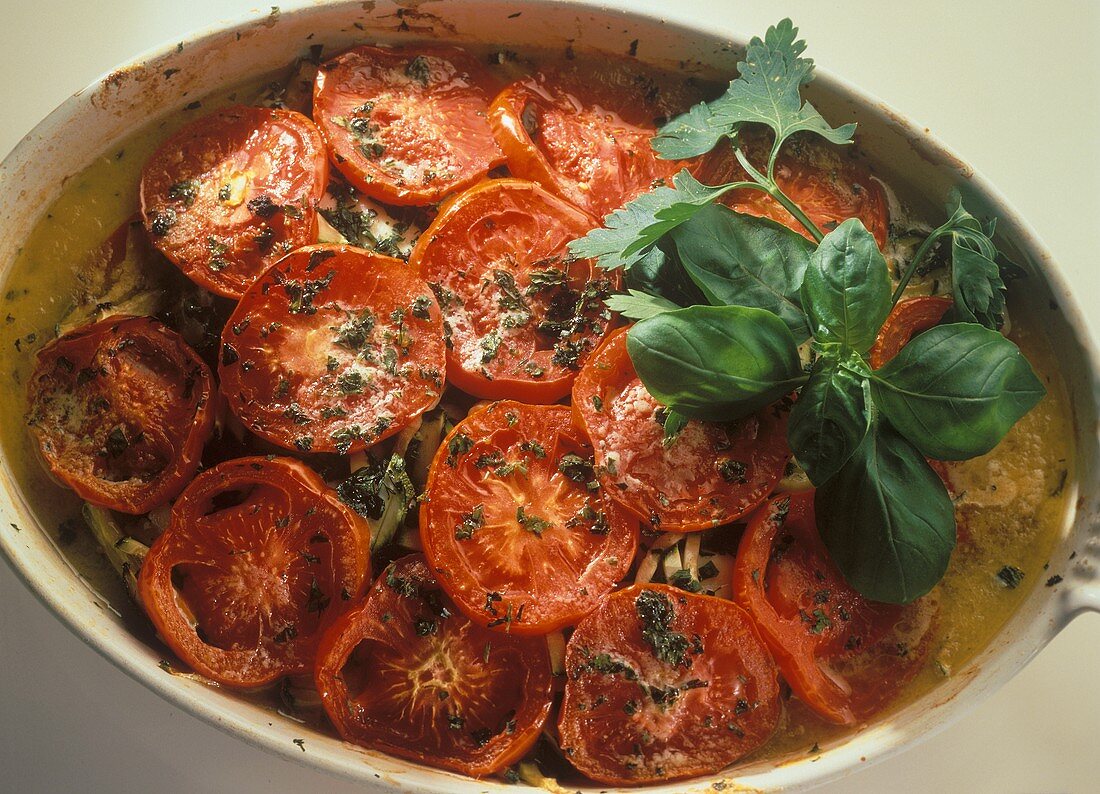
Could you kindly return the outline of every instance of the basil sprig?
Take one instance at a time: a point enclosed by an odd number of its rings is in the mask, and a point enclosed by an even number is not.
[[[670,309],[667,299],[650,297],[662,309],[635,324],[628,334],[628,350],[639,376],[654,398],[686,418],[723,422],[745,416],[800,387],[789,421],[788,440],[793,453],[819,491],[815,502],[822,539],[846,579],[865,596],[879,601],[905,603],[929,591],[942,576],[954,545],[955,523],[952,503],[942,482],[924,458],[960,460],[987,453],[1044,394],[1043,387],[1014,343],[977,323],[950,323],[921,333],[884,367],[873,372],[866,358],[892,305],[888,267],[874,239],[858,219],[850,219],[828,234],[809,258],[797,298],[782,305],[803,310],[803,327],[811,328],[815,360],[808,376],[800,367],[795,336],[780,315],[764,308],[731,304]],[[781,280],[752,298],[771,304],[790,287]],[[715,267],[703,273],[684,268],[703,289]],[[784,271],[774,261],[764,270],[773,276]],[[739,218],[738,224],[767,224],[752,218]],[[721,222],[713,230],[730,228]]]
[[[897,303],[916,269],[937,242],[944,238],[950,238],[953,297],[952,317],[960,321],[978,323],[995,331],[1003,321],[1006,289],[1002,274],[1002,266],[1012,273],[1020,270],[997,251],[992,239],[996,225],[992,221],[985,225],[963,207],[961,196],[953,191],[950,202],[948,220],[929,234],[919,247],[894,292],[893,301]]]
[[[693,157],[726,140],[753,181],[710,187],[682,171],[669,186],[658,187],[608,216],[605,226],[570,244],[572,255],[594,258],[602,268],[625,268],[628,293],[610,297],[609,306],[637,322],[628,332],[627,348],[642,383],[665,408],[665,444],[672,444],[686,420],[726,421],[745,416],[797,390],[787,433],[791,450],[817,488],[815,502],[820,536],[847,581],[867,598],[904,604],[928,592],[943,577],[955,542],[954,509],[944,484],[925,459],[963,460],[988,452],[1046,393],[1018,348],[996,330],[1003,319],[1007,262],[993,244],[993,223],[983,224],[954,197],[947,221],[925,239],[892,294],[887,264],[870,232],[855,218],[824,234],[775,185],[774,164],[782,143],[794,132],[819,135],[834,143],[850,143],[855,125],[832,128],[798,93],[812,77],[813,66],[788,19],[754,40],[727,93],[665,124],[652,143],[661,157]],[[941,239],[950,243],[954,306],[945,323],[918,335],[881,369],[871,370],[868,353],[917,266]],[[714,203],[723,193],[741,186],[764,190],[791,212],[818,244],[772,221],[741,215]],[[773,148],[763,171],[747,163],[737,139],[746,123],[766,124],[774,134]],[[811,365],[802,368],[797,346],[811,342]]]

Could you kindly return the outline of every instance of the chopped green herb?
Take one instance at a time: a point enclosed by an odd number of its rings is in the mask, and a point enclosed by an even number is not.
[[[541,536],[543,532],[553,526],[551,522],[537,516],[527,514],[524,506],[517,507],[516,519],[520,526],[538,536]]]
[[[997,576],[1003,586],[1009,589],[1014,589],[1020,585],[1025,575],[1023,571],[1014,566],[1007,565],[998,571]]]
[[[181,202],[187,207],[191,206],[198,194],[198,184],[194,181],[181,181],[170,186],[167,192],[167,196],[169,200]]]
[[[418,82],[423,86],[427,86],[429,82],[431,74],[431,66],[428,60],[422,55],[416,55],[407,65],[405,71],[405,75]]]
[[[651,647],[656,658],[670,665],[690,667],[691,661],[687,655],[692,646],[685,635],[670,630],[674,615],[673,603],[667,595],[651,589],[644,589],[635,599],[635,608],[642,627],[642,637]]]
[[[484,525],[484,504],[478,504],[471,512],[463,514],[458,525],[455,530],[454,537],[459,540],[466,540],[472,538],[474,533]]]

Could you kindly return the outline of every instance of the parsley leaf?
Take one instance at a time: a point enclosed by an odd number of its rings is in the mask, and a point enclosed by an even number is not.
[[[619,313],[626,318],[636,320],[643,320],[661,313],[678,309],[678,305],[664,298],[635,290],[630,288],[626,294],[615,294],[606,299],[605,303],[610,309]]]
[[[673,187],[663,185],[643,194],[607,216],[604,220],[604,227],[593,229],[584,237],[569,243],[569,253],[576,258],[594,258],[599,266],[605,269],[629,268],[644,257],[663,235],[686,221],[702,208],[741,182],[714,187],[703,185],[685,169],[673,176]]]
[[[796,38],[798,31],[789,18],[768,29],[763,41],[755,36],[749,43],[744,61],[738,64],[739,76],[731,82],[725,93],[716,100],[701,103],[663,125],[651,144],[660,157],[667,159],[678,159],[706,154],[724,137],[735,138],[743,123],[760,123],[769,126],[775,133],[771,161],[785,139],[797,132],[806,131],[819,135],[836,144],[851,143],[856,124],[848,124],[832,128],[810,103],[801,101],[800,88],[813,80],[813,59],[800,57],[806,48],[805,42]]]

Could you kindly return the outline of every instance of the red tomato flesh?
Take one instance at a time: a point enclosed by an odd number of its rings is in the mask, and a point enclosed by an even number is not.
[[[583,236],[595,224],[589,217],[530,182],[510,179],[483,182],[450,201],[420,239],[409,261],[432,287],[442,308],[448,343],[447,360],[448,381],[469,393],[484,398],[508,398],[548,404],[568,394],[577,370],[608,329],[611,314],[602,301],[616,285],[612,278],[598,277],[592,261],[567,258],[566,243]]]
[[[559,726],[562,747],[568,759],[587,776],[609,785],[648,783],[714,773],[766,743],[777,726],[781,708],[776,666],[747,614],[734,603],[711,596],[695,595],[664,585],[635,586],[614,593],[575,629],[566,649],[566,687]]]
[[[644,83],[608,83],[598,75],[548,72],[520,79],[502,91],[492,103],[490,118],[494,133],[507,156],[510,173],[535,182],[599,219],[681,170],[683,163],[658,159],[649,143],[656,130],[652,120],[661,113],[647,96]]]
[[[180,492],[198,468],[204,444],[211,434],[214,416],[213,377],[205,364],[175,332],[151,318],[117,315],[67,333],[41,350],[29,385],[27,422],[50,472],[82,498],[96,505],[132,514],[143,514],[169,501]]]
[[[488,98],[493,90],[493,78],[477,60],[457,47],[430,46],[398,50],[361,45],[323,64],[316,78],[313,114],[328,144],[335,165],[350,182],[367,196],[398,205],[421,205],[436,202],[445,195],[476,182],[504,160],[487,121]]]
[[[292,111],[234,105],[200,118],[173,134],[146,163],[141,178],[141,212],[153,243],[191,279],[204,288],[229,298],[239,298],[270,264],[294,248],[316,241],[316,206],[323,194],[328,172],[324,143],[318,130],[307,117]]]
[[[412,555],[393,562],[373,585],[366,600],[335,623],[324,636],[317,661],[316,685],[328,715],[344,739],[397,756],[475,776],[490,775],[519,760],[533,747],[549,714],[552,680],[548,651],[544,640],[503,635],[476,626],[459,613],[441,590],[422,556]]]
[[[507,401],[495,403],[470,415],[454,429],[433,460],[425,505],[421,511],[421,536],[427,558],[442,585],[471,621],[512,634],[543,634],[572,624],[596,607],[602,597],[629,571],[637,546],[637,520],[606,497],[596,480],[591,461],[592,449],[572,424],[567,406],[532,406]]]
[[[849,725],[868,718],[888,704],[921,667],[927,648],[926,640],[931,623],[931,607],[926,603],[902,606],[872,602],[853,591],[830,560],[817,532],[811,491],[773,498],[752,515],[739,547],[733,578],[735,599],[749,611],[794,693],[821,717],[833,723]]]
[[[439,309],[428,286],[401,261],[348,246],[324,245],[304,247],[283,258],[249,289],[236,308],[223,331],[219,372],[222,389],[233,411],[251,431],[276,444],[297,451],[355,452],[395,433],[436,404],[443,389],[444,347]]]
[[[822,140],[806,135],[792,138],[784,143],[776,162],[775,179],[781,189],[824,234],[850,218],[859,218],[881,247],[887,243],[889,220],[885,190],[863,165]],[[781,205],[765,193],[754,189],[738,189],[727,194],[719,200],[739,212],[774,220],[809,238],[809,232]],[[708,185],[749,179],[735,158],[728,144],[721,144],[701,161],[697,176]],[[765,172],[771,141],[758,134],[741,134],[740,140],[753,167]]]
[[[870,361],[872,368],[879,369],[900,352],[903,347],[916,335],[937,325],[953,304],[952,299],[944,296],[921,296],[903,300],[896,304],[884,323],[870,352]]]
[[[762,502],[781,477],[790,455],[786,442],[787,407],[779,403],[741,421],[725,424],[690,421],[667,448],[663,443],[662,410],[637,377],[627,350],[625,329],[616,332],[588,360],[573,386],[573,412],[592,442],[601,479],[611,497],[653,527],[668,531],[697,531],[736,520]]]
[[[174,504],[168,529],[154,542],[139,574],[140,599],[161,637],[184,662],[209,679],[234,687],[257,687],[283,676],[311,670],[321,632],[361,596],[370,578],[369,528],[365,521],[341,503],[320,477],[303,463],[287,458],[252,457],[227,461],[199,475]]]

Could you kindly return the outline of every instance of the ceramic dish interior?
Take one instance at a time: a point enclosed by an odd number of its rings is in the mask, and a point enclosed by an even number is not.
[[[136,120],[153,121],[226,84],[278,70],[312,44],[323,43],[328,51],[362,41],[399,42],[433,39],[473,45],[584,50],[633,55],[649,64],[727,80],[746,40],[739,32],[729,38],[671,14],[659,19],[595,5],[548,0],[513,2],[442,0],[430,3],[355,2],[288,7],[151,51],[73,96],[23,139],[0,167],[0,278],[4,280],[24,234],[59,194],[65,181],[132,132]],[[1100,608],[1100,590],[1092,585],[1100,542],[1100,491],[1097,487],[1097,360],[1071,292],[1033,232],[980,176],[928,135],[877,100],[820,71],[808,94],[826,118],[858,121],[860,145],[879,174],[919,210],[935,211],[953,186],[961,190],[968,208],[999,218],[999,241],[1033,275],[1022,295],[1023,310],[1041,316],[1041,325],[1062,362],[1074,420],[1076,460],[1067,482],[1076,502],[1051,555],[1048,575],[1063,577],[1057,586],[1035,588],[995,641],[937,689],[874,726],[779,767],[770,762],[740,768],[731,783],[765,789],[803,786],[835,778],[892,753],[938,729],[1010,678],[1078,611]],[[251,743],[303,763],[387,790],[469,792],[503,789],[505,784],[465,778],[369,752],[272,716],[269,710],[189,678],[167,675],[158,665],[162,655],[131,606],[105,603],[74,570],[41,527],[40,513],[25,495],[7,459],[0,468],[0,547],[26,583],[75,633],[139,681],[185,709]],[[652,791],[713,790],[714,779],[652,787]],[[294,741],[304,736],[306,753]]]

